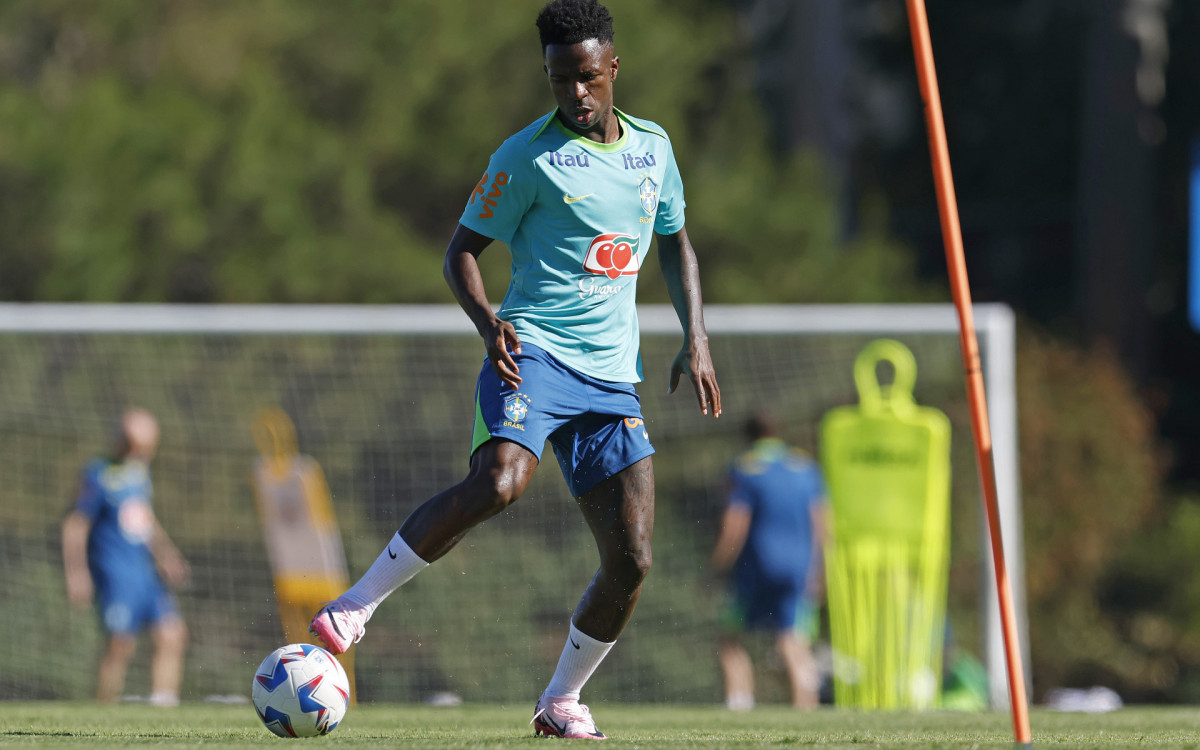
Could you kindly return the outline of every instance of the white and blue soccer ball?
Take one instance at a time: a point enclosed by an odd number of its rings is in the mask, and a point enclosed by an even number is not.
[[[327,734],[337,727],[346,714],[350,695],[349,679],[340,663],[325,649],[309,644],[290,644],[274,651],[264,660],[255,673],[252,688],[252,700],[258,715],[268,730],[281,737],[308,737]]]

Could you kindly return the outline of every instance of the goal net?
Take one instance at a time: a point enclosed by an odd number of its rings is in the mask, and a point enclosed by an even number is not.
[[[294,420],[300,452],[316,458],[327,478],[352,578],[364,572],[411,509],[465,476],[474,410],[473,391],[483,348],[462,312],[450,307],[19,305],[0,305],[0,626],[8,635],[1,646],[0,699],[83,698],[92,695],[102,639],[95,612],[69,609],[63,581],[59,525],[75,497],[82,465],[110,448],[116,416],[127,405],[145,406],[159,418],[163,440],[152,469],[156,514],[192,565],[192,583],[178,598],[191,633],[183,699],[247,694],[253,669],[283,638],[251,482],[256,450],[251,424],[262,407],[279,407]],[[667,396],[669,366],[683,339],[670,307],[641,307],[645,380],[639,389],[655,454],[657,506],[653,569],[631,624],[587,689],[604,700],[714,702],[722,696],[715,647],[720,593],[706,574],[729,460],[742,449],[741,424],[755,409],[768,408],[780,417],[785,439],[815,454],[820,419],[833,407],[857,402],[852,373],[854,358],[870,340],[887,335],[912,349],[918,364],[916,400],[946,412],[953,424],[952,534],[949,615],[958,645],[978,653],[990,667],[994,699],[1005,700],[1003,663],[981,511],[955,314],[951,305],[707,307],[706,319],[725,406],[719,421],[701,416],[689,385]],[[552,459],[518,502],[468,535],[459,546],[382,604],[358,649],[358,688],[361,701],[420,701],[445,690],[470,701],[531,703],[553,672],[573,607],[597,566],[595,547]],[[1016,465],[1012,314],[1005,306],[977,305],[975,311],[985,366],[1009,567],[1023,613]],[[125,692],[146,694],[149,643],[143,643]],[[764,664],[762,698],[784,695],[784,680]]]

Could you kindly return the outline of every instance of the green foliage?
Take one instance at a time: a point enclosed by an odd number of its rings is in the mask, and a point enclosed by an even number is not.
[[[21,0],[0,7],[0,114],[7,125],[0,146],[0,204],[6,228],[0,240],[0,298],[63,301],[384,302],[450,301],[440,272],[442,254],[467,194],[501,140],[551,108],[532,19],[540,3],[361,2],[348,5],[307,0],[161,4],[135,0],[106,3]],[[783,159],[771,154],[747,72],[751,64],[732,9],[698,1],[662,5],[613,0],[621,67],[617,105],[663,124],[673,135],[692,209],[692,234],[702,257],[708,298],[715,301],[897,300],[928,297],[916,284],[907,252],[874,231],[844,247],[829,186],[811,156]],[[508,279],[502,250],[484,257],[490,295],[497,301]],[[651,272],[645,299],[666,300],[661,280]]]
[[[1112,623],[1119,642],[1114,658],[1103,659],[1097,667],[1106,670],[1105,676],[1123,681],[1145,699],[1193,702],[1200,697],[1200,582],[1194,574],[1196,550],[1200,548],[1200,498],[1187,495],[1172,499],[1139,533],[1139,543],[1124,545],[1106,570],[1097,592],[1098,606],[1103,617]]]
[[[1154,421],[1112,353],[1102,350],[1084,351],[1038,336],[1026,336],[1018,351],[1018,378],[1023,504],[1025,520],[1026,575],[1035,684],[1043,689],[1065,684],[1111,683],[1129,696],[1151,688],[1136,646],[1124,637],[1117,620],[1102,611],[1103,580],[1119,560],[1119,552],[1150,524],[1150,512],[1158,501],[1159,467],[1154,453]]]

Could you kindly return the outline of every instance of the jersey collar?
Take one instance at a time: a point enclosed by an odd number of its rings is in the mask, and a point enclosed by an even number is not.
[[[787,447],[784,439],[773,437],[758,438],[752,443],[751,450],[754,453],[759,455],[779,453],[784,451]]]
[[[530,140],[530,142],[534,141],[549,127],[554,126],[568,138],[587,148],[600,152],[618,152],[628,144],[628,138],[631,127],[627,116],[614,107],[613,110],[622,124],[622,133],[618,140],[612,143],[598,143],[582,136],[564,125],[557,117],[559,111],[558,107],[548,115],[542,125]]]

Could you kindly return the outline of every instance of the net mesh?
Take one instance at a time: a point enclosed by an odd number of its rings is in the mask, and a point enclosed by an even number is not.
[[[295,422],[300,451],[318,459],[328,479],[353,579],[365,571],[411,508],[465,475],[482,347],[474,335],[382,335],[0,332],[0,597],[4,632],[0,698],[85,698],[92,694],[102,639],[95,613],[67,608],[58,527],[76,495],[81,466],[110,445],[117,413],[130,404],[146,407],[159,418],[163,439],[153,468],[156,514],[192,565],[192,583],[178,598],[191,634],[183,698],[247,693],[253,669],[281,640],[270,571],[249,480],[257,452],[250,429],[260,407],[281,406]],[[689,385],[667,396],[668,369],[682,338],[676,333],[643,335],[644,382],[639,389],[656,456],[657,512],[654,565],[633,621],[588,687],[588,694],[606,700],[712,702],[722,695],[714,644],[720,596],[705,571],[723,501],[724,472],[730,458],[742,449],[741,424],[757,408],[768,407],[780,417],[788,441],[815,452],[819,420],[831,407],[857,402],[851,375],[854,357],[876,334],[820,333],[710,334],[726,411],[720,421],[701,417]],[[357,652],[359,699],[414,702],[450,690],[470,701],[533,701],[553,671],[574,605],[598,565],[594,544],[549,452],[522,500],[468,535],[458,547],[382,604]],[[966,647],[977,646],[980,567],[977,487],[956,337],[953,333],[894,334],[913,351],[918,361],[917,402],[945,410],[954,425],[953,533],[950,614]],[[146,693],[149,644],[144,644],[128,680],[127,693]],[[783,677],[761,677],[763,699],[783,693]]]

